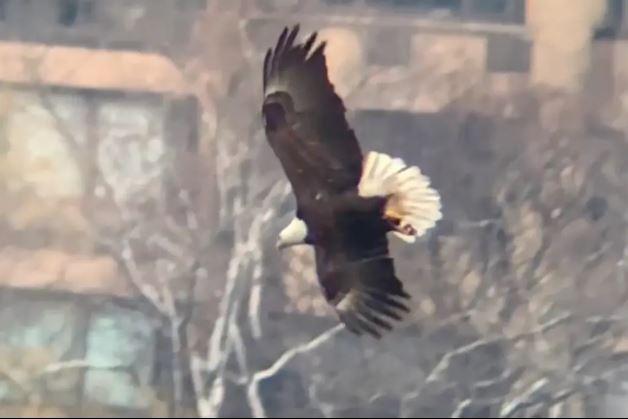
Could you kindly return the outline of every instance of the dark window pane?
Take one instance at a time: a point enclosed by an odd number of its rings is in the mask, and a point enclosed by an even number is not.
[[[323,0],[326,4],[335,6],[336,5],[341,5],[345,6],[355,2],[355,0]]]
[[[64,26],[72,26],[78,23],[83,23],[91,20],[93,15],[93,0],[58,0],[58,6],[57,17],[58,23]]]
[[[609,1],[606,13],[601,23],[596,27],[595,38],[615,38],[621,35],[623,22],[625,15],[625,5],[624,0],[613,0]]]
[[[70,26],[75,25],[78,14],[78,0],[59,0],[58,5],[58,22],[65,26]]]
[[[369,6],[383,8],[397,9],[401,11],[415,10],[420,12],[442,10],[448,10],[454,12],[460,10],[462,0],[366,0],[366,2]]]
[[[472,0],[472,9],[474,13],[483,14],[501,14],[506,12],[508,0]],[[513,1],[519,1],[515,0]]]
[[[524,23],[524,18],[525,0],[364,0],[364,4],[370,7],[400,13],[416,13],[436,17],[453,17],[465,20],[492,21],[506,23]]]

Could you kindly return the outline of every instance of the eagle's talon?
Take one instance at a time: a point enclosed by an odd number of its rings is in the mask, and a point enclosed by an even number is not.
[[[412,225],[408,224],[407,224],[401,228],[404,234],[409,235],[416,235],[417,231]]]

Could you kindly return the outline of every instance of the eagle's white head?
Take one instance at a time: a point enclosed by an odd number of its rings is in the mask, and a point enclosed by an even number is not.
[[[279,234],[277,244],[277,248],[281,249],[292,246],[302,244],[306,244],[307,231],[307,227],[304,221],[300,219],[295,217]]]

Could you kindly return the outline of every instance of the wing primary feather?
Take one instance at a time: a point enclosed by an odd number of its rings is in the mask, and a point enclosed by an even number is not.
[[[369,291],[368,293],[371,298],[377,301],[387,305],[406,312],[410,312],[410,310],[407,306],[400,302],[385,294],[382,294],[377,292],[373,292]]]
[[[298,33],[300,28],[300,24],[296,24],[293,28],[289,34],[285,44],[285,49],[289,49],[293,47],[293,44],[296,37]]]
[[[364,318],[370,322],[375,324],[378,326],[390,331],[393,328],[391,324],[371,313],[369,308],[363,303],[360,303],[358,308],[360,313]]]
[[[277,67],[279,62],[278,58],[282,56],[285,43],[288,32],[288,27],[284,27],[277,42],[273,58],[272,67],[272,72],[277,71]]]
[[[307,39],[304,44],[303,47],[306,57],[307,55],[311,49],[317,37],[317,32],[313,32]]]
[[[393,319],[398,321],[402,321],[402,316],[385,304],[373,299],[364,299],[364,305],[369,308],[375,311]]]
[[[412,297],[404,291],[402,285],[396,282],[392,282],[388,284],[384,290],[382,287],[378,287],[377,284],[374,284],[370,281],[364,284],[367,291],[374,293],[385,295],[391,295],[408,299]]]
[[[326,47],[326,41],[322,41],[317,48],[313,51],[308,60],[319,59],[323,58],[324,56],[324,51]]]
[[[355,318],[356,322],[362,329],[363,330],[378,339],[382,338],[382,334],[365,320],[356,315]]]
[[[264,90],[265,90],[268,84],[268,80],[270,73],[269,69],[269,65],[271,60],[272,53],[272,49],[269,48],[266,53],[264,60],[263,69],[263,86]]]
[[[391,294],[399,297],[406,298],[411,298],[411,296],[404,290],[401,282],[397,279],[393,277],[388,281],[383,282],[378,280],[377,276],[373,277],[367,277],[363,279],[363,283],[367,290],[371,292],[386,294]]]
[[[276,48],[276,55],[281,55],[284,49],[286,43],[286,39],[288,35],[289,31],[289,29],[286,25],[282,31],[278,40]]]
[[[359,336],[363,334],[356,322],[355,316],[352,315],[348,313],[347,314],[343,313],[342,312],[339,316],[339,317],[342,322],[349,331]]]

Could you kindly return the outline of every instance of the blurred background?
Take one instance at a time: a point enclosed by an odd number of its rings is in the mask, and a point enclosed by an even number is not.
[[[0,5],[0,416],[28,417],[323,417],[618,417],[628,412],[628,242],[628,1],[615,0],[1,0]],[[381,341],[355,337],[342,328],[318,291],[311,249],[299,246],[280,253],[274,247],[276,236],[294,214],[294,199],[278,162],[267,145],[260,118],[262,59],[285,25],[297,24],[326,38],[330,77],[349,109],[348,116],[365,150],[379,150],[420,166],[443,196],[444,218],[419,244],[391,243],[399,275],[413,297],[413,316]]]

